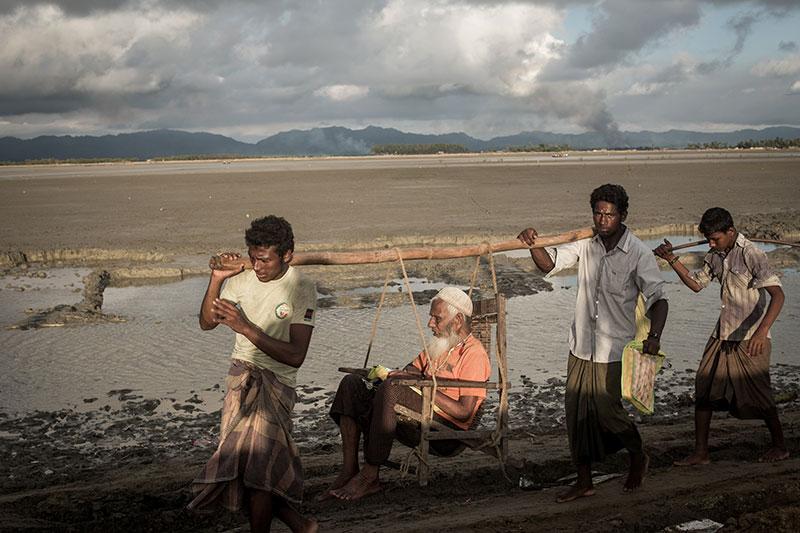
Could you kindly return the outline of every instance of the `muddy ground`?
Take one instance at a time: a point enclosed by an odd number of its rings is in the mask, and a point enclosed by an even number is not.
[[[696,224],[705,209],[722,204],[738,216],[760,213],[778,215],[797,209],[797,179],[800,172],[800,152],[779,152],[757,155],[727,152],[679,153],[666,152],[654,154],[576,155],[565,160],[533,159],[528,155],[379,158],[308,158],[297,160],[236,161],[229,164],[202,162],[70,166],[0,167],[0,243],[4,251],[52,253],[57,250],[101,250],[109,259],[124,254],[180,256],[244,249],[242,233],[254,217],[275,212],[293,223],[299,251],[340,245],[377,247],[426,242],[507,240],[530,224],[547,234],[590,225],[589,194],[594,187],[607,182],[623,184],[631,197],[628,222],[634,229],[670,224]]]
[[[385,491],[357,503],[315,502],[336,474],[340,454],[336,426],[321,412],[307,408],[319,397],[331,394],[300,386],[300,400],[296,406],[295,429],[307,476],[305,512],[316,517],[326,531],[374,531],[387,527],[402,531],[655,531],[691,520],[710,519],[725,525],[725,531],[796,531],[800,524],[800,456],[770,466],[756,462],[768,443],[768,433],[760,423],[717,416],[713,422],[711,466],[688,468],[671,467],[672,461],[689,453],[693,437],[691,375],[672,375],[668,370],[660,381],[655,417],[636,416],[652,461],[644,489],[633,495],[622,494],[620,477],[601,484],[596,496],[568,504],[554,504],[554,497],[566,483],[560,479],[572,473],[563,424],[563,381],[555,378],[540,386],[523,379],[512,394],[510,452],[516,467],[508,466],[505,477],[495,460],[472,450],[450,459],[433,458],[433,479],[428,487],[420,488],[412,477],[389,470],[384,473]],[[190,499],[188,485],[215,447],[219,412],[203,412],[196,396],[180,400],[171,415],[159,410],[158,400],[145,399],[130,390],[115,390],[99,403],[114,399],[120,408],[103,408],[81,413],[71,410],[0,419],[0,531],[247,531],[245,516],[226,513],[191,514],[183,509]],[[788,444],[793,451],[800,445],[799,367],[782,365],[774,370],[775,387]],[[617,454],[595,467],[599,475],[625,472],[625,454]],[[393,458],[402,462],[409,450],[397,444]]]

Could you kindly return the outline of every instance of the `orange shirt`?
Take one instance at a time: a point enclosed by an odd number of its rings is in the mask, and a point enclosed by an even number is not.
[[[447,361],[436,373],[437,379],[445,379],[464,380],[484,382],[489,379],[491,372],[491,364],[487,353],[482,344],[474,336],[469,335],[467,339],[450,350]],[[436,411],[444,418],[455,424],[462,429],[469,429],[474,419],[476,413],[486,395],[486,389],[480,388],[465,388],[441,387],[436,389],[454,400],[459,401],[461,396],[475,396],[479,398],[468,420],[464,421],[456,420],[437,406]],[[431,375],[424,353],[421,352],[411,364],[427,376]]]

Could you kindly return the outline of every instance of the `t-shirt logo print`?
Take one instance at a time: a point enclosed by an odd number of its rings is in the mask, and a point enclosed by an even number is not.
[[[285,319],[289,315],[290,311],[290,306],[285,302],[284,302],[275,307],[275,314],[277,318],[281,319]]]

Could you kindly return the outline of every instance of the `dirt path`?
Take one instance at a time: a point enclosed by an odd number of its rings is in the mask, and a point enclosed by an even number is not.
[[[800,461],[794,460],[768,467],[758,464],[723,461],[707,468],[683,470],[660,468],[650,474],[646,489],[632,495],[623,494],[618,483],[612,481],[599,487],[595,496],[566,505],[553,503],[553,490],[532,494],[516,494],[468,497],[458,501],[444,501],[427,509],[423,513],[413,510],[397,513],[398,522],[392,521],[394,531],[619,531],[632,530],[655,531],[671,525],[712,517],[732,527],[742,525],[744,530],[754,520],[748,515],[764,506],[767,512],[756,522],[773,530],[791,530],[790,525],[797,527],[800,511],[795,505],[800,494],[797,482]],[[377,531],[391,519],[385,514],[342,528],[349,531]],[[769,492],[765,491],[764,482],[769,482]]]
[[[693,430],[690,419],[671,424],[642,424],[641,428],[652,462],[643,490],[631,495],[621,492],[621,477],[599,485],[596,496],[567,504],[554,504],[555,495],[564,489],[556,480],[572,472],[561,431],[535,436],[519,430],[512,442],[512,456],[527,461],[523,471],[510,472],[515,480],[520,473],[539,490],[526,491],[505,480],[493,460],[472,451],[452,459],[435,459],[431,486],[423,488],[391,471],[384,473],[385,491],[357,503],[315,502],[315,498],[335,476],[340,454],[334,447],[303,455],[307,478],[304,511],[318,518],[324,531],[371,532],[389,528],[393,531],[655,531],[688,521],[707,518],[726,525],[726,531],[797,531],[800,526],[800,455],[770,466],[756,462],[767,443],[767,431],[757,422],[740,421],[721,416],[712,425],[712,452],[715,462],[705,467],[675,468],[670,463],[688,452]],[[189,497],[188,484],[206,457],[204,453],[189,453],[180,459],[129,458],[126,464],[103,465],[87,470],[79,481],[35,489],[18,488],[0,495],[0,531],[32,530],[65,531],[224,531],[247,531],[244,517],[225,512],[195,515],[182,510]],[[790,404],[781,412],[790,449],[800,448],[800,406]],[[618,454],[595,468],[604,473],[625,472],[625,454]],[[398,459],[407,451],[399,446],[394,450]]]
[[[554,497],[565,489],[549,484],[572,471],[564,455],[564,436],[559,434],[515,441],[514,454],[528,461],[525,471],[529,478],[546,486],[539,491],[523,491],[502,480],[489,463],[468,467],[462,463],[436,467],[439,476],[429,488],[421,489],[409,484],[401,488],[389,486],[382,496],[351,506],[336,503],[319,509],[317,516],[333,531],[376,531],[390,524],[393,531],[653,531],[691,520],[707,518],[726,525],[729,530],[768,531],[796,531],[800,524],[800,509],[796,506],[800,493],[800,458],[766,466],[757,462],[760,450],[766,446],[766,431],[756,423],[725,419],[714,423],[712,437],[715,463],[701,468],[677,468],[671,466],[672,461],[688,452],[693,430],[690,423],[684,422],[672,425],[645,426],[642,431],[653,462],[644,489],[634,494],[622,493],[620,477],[599,485],[595,496],[567,504],[555,504]],[[798,438],[796,428],[800,412],[783,415],[791,447],[796,449]],[[605,473],[625,472],[625,455],[618,455],[595,468]]]

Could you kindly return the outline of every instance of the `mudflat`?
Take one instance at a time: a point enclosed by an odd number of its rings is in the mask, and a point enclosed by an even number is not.
[[[402,244],[406,242],[453,242],[460,239],[513,238],[522,227],[532,225],[546,233],[590,225],[588,199],[591,189],[606,182],[623,184],[632,199],[628,223],[636,229],[668,224],[695,223],[708,206],[723,205],[738,215],[762,213],[794,217],[797,210],[800,152],[751,153],[745,152],[667,153],[577,155],[555,160],[546,155],[440,156],[397,158],[354,158],[122,164],[79,166],[32,166],[0,167],[0,247],[5,250],[40,250],[93,248],[187,254],[215,252],[224,249],[243,249],[242,233],[252,218],[272,213],[284,216],[293,223],[299,250],[322,246]]]
[[[242,232],[253,218],[270,213],[284,215],[294,226],[299,250],[508,240],[528,225],[548,234],[590,225],[588,195],[595,186],[609,182],[624,184],[632,200],[628,223],[641,234],[690,232],[705,209],[716,204],[729,208],[748,235],[800,239],[799,196],[800,152],[729,152],[576,153],[556,160],[545,154],[502,154],[454,156],[286,159],[198,162],[0,167],[0,252],[52,257],[51,265],[92,266],[174,264],[204,270],[207,255],[223,249],[244,250]],[[656,415],[639,423],[652,462],[643,489],[624,495],[619,478],[598,485],[597,495],[568,504],[553,503],[572,471],[563,421],[563,375],[531,381],[522,375],[511,391],[511,454],[518,464],[503,475],[494,460],[471,450],[451,459],[433,459],[433,479],[426,489],[389,471],[384,491],[359,502],[314,501],[335,477],[341,456],[335,425],[325,416],[333,390],[310,383],[299,384],[294,428],[306,472],[306,499],[302,511],[319,519],[323,530],[344,531],[655,531],[693,520],[710,519],[733,531],[800,531],[800,458],[800,360],[782,332],[783,364],[773,365],[773,381],[791,458],[769,466],[756,462],[768,445],[768,433],[760,423],[716,416],[712,424],[712,465],[676,469],[671,462],[688,454],[693,441],[691,371],[672,371],[659,380]],[[84,397],[81,407],[0,414],[0,530],[85,531],[247,531],[246,520],[241,514],[188,514],[189,484],[217,444],[220,386],[229,336],[197,333],[194,306],[203,289],[160,304],[154,287],[139,287],[153,297],[117,296],[114,309],[131,320],[112,324],[80,323],[57,328],[1,331],[8,358],[33,353],[42,368],[15,367],[31,376],[49,371],[69,357],[103,355],[99,379],[108,378],[107,397]],[[10,324],[17,307],[58,304],[79,290],[79,274],[50,272],[45,264],[5,266],[0,318]],[[178,390],[168,397],[148,397],[116,380],[129,372],[143,372],[142,353],[164,354],[163,370],[196,380],[191,390]],[[512,295],[544,290],[541,278],[514,262],[497,261],[503,278],[519,277]],[[361,278],[351,278],[350,286],[381,283],[384,269],[359,268]],[[603,474],[626,472],[625,453],[596,465]],[[442,276],[442,266],[421,264],[413,267],[421,277]],[[445,274],[445,278],[469,276],[472,260]],[[352,314],[368,329],[373,310],[361,309]],[[546,328],[570,327],[567,314]],[[397,444],[394,459],[403,460],[409,451]],[[794,311],[781,315],[782,324],[798,320]],[[314,267],[313,278],[324,280],[326,267]],[[161,315],[147,310],[148,304],[166,307]],[[797,255],[781,266],[797,267]],[[172,321],[160,316],[179,309]],[[510,335],[509,344],[525,342]],[[715,315],[711,305],[701,313]],[[331,319],[319,324],[338,327]]]

